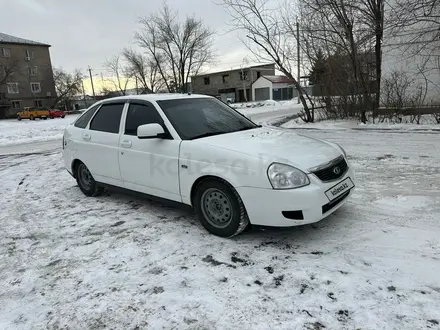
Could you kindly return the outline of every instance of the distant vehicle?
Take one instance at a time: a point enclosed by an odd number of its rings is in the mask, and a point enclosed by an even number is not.
[[[46,120],[46,119],[50,117],[50,113],[49,109],[45,108],[34,108],[26,107],[22,109],[24,110],[22,111],[17,113],[17,118],[20,122],[23,119],[27,119],[34,120],[38,118]]]
[[[66,169],[77,181],[79,187],[86,196],[98,196],[105,187],[117,187],[193,206],[200,222],[210,233],[223,237],[231,237],[243,231],[249,224],[282,227],[297,226],[316,222],[328,216],[345,203],[354,190],[355,182],[354,172],[342,147],[334,143],[304,136],[291,130],[257,125],[223,102],[213,97],[200,95],[151,95],[122,96],[104,100],[95,104],[65,129],[63,137],[63,156]]]
[[[61,110],[57,109],[50,109],[49,112],[49,117],[50,119],[59,118],[64,118],[65,116],[65,112]]]

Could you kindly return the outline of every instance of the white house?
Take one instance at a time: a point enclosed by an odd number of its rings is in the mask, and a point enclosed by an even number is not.
[[[289,78],[285,76],[281,75],[263,75],[256,80],[252,85],[252,101],[275,100],[289,100],[297,96],[297,92],[293,85],[293,81]]]

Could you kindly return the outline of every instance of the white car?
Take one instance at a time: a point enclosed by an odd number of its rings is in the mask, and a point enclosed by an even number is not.
[[[284,227],[301,225],[316,222],[326,217],[345,203],[354,190],[355,178],[344,151],[339,145],[294,133],[293,130],[259,126],[216,98],[202,95],[160,94],[119,97],[105,100],[95,104],[65,130],[63,141],[64,162],[68,171],[76,180],[83,193],[88,196],[97,196],[106,187],[113,186],[193,206],[201,223],[210,232],[221,237],[230,237],[243,231],[249,223],[255,225]]]

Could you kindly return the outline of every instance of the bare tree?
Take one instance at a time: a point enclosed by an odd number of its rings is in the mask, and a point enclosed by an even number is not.
[[[280,8],[271,7],[268,0],[223,0],[222,3],[232,18],[231,22],[234,28],[244,30],[246,34],[247,42],[243,41],[250,51],[260,60],[269,60],[275,62],[279,70],[292,80],[296,88],[304,110],[304,115],[303,120],[307,122],[314,122],[314,102],[304,90],[293,73],[294,62],[296,59],[296,43],[297,37],[296,32],[296,24],[286,24],[281,15]]]
[[[124,57],[127,62],[127,69],[130,73],[140,84],[142,89],[142,93],[154,93],[164,87],[164,82],[161,76],[160,77],[158,66],[156,62],[150,58],[147,57],[141,53],[129,48],[125,48],[122,53]]]
[[[51,107],[55,107],[57,104],[62,103],[68,108],[68,104],[71,98],[76,95],[80,93],[82,89],[82,83],[84,76],[79,69],[74,70],[74,72],[70,73],[66,71],[61,68],[53,68],[53,77],[55,85],[55,88],[57,95]]]
[[[179,22],[178,13],[173,11],[165,2],[161,11],[139,19],[142,26],[141,31],[135,34],[135,38],[140,46],[145,49],[148,54],[156,65],[157,70],[164,82],[169,92],[187,92],[187,88],[190,76],[196,75],[203,66],[211,62],[214,58],[212,50],[212,37],[214,33],[210,28],[206,27],[202,20],[191,17],[187,17],[183,22]]]
[[[122,95],[126,95],[127,88],[129,83],[132,79],[132,75],[133,73],[128,66],[124,63],[119,54],[109,59],[106,60],[104,64],[111,78],[107,79],[108,82],[113,85],[114,89]]]
[[[384,5],[383,0],[304,0],[301,5],[302,29],[302,43],[304,47],[304,51],[312,61],[316,57],[317,51],[324,51],[327,56],[342,55],[346,57],[346,62],[351,65],[349,81],[355,88],[352,100],[357,103],[361,121],[366,122],[366,111],[378,109],[380,98],[380,80],[382,73],[382,45],[384,26]],[[375,94],[374,101],[371,94]]]

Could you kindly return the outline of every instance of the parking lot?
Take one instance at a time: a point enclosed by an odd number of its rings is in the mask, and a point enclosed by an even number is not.
[[[190,212],[135,197],[112,192],[97,198],[85,198],[63,167],[59,137],[50,137],[51,144],[22,153],[8,152],[0,156],[0,181],[3,187],[1,195],[0,232],[0,329],[277,329],[405,329],[438,328],[440,320],[440,164],[440,134],[424,132],[357,130],[312,130],[300,129],[299,133],[340,143],[346,150],[357,175],[357,189],[351,200],[333,215],[317,224],[287,229],[270,229],[254,228],[232,239],[223,239],[208,234]]]

